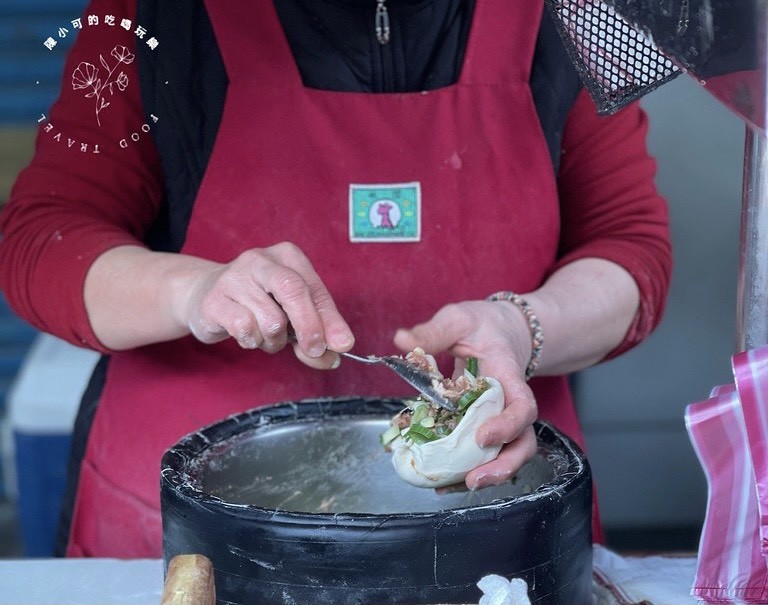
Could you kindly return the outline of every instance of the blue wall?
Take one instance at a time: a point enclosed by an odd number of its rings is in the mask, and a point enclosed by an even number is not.
[[[81,16],[86,4],[85,0],[1,0],[0,5],[0,124],[27,125],[34,126],[41,113],[46,113],[57,96],[60,89],[60,79],[66,51],[71,46],[74,39],[71,21]],[[46,49],[43,43],[50,36],[58,41],[53,50]],[[58,37],[59,28],[65,28],[70,31],[63,40]]]

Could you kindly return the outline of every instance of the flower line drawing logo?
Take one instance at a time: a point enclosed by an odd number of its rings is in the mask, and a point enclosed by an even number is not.
[[[110,102],[106,100],[106,91],[111,98],[115,93],[113,87],[117,86],[119,92],[125,91],[129,83],[129,77],[121,69],[117,76],[113,77],[119,66],[123,64],[128,65],[134,61],[135,55],[130,52],[126,46],[116,45],[111,52],[111,56],[118,60],[112,68],[101,53],[99,57],[100,63],[107,75],[102,79],[99,68],[89,62],[81,61],[71,76],[73,90],[90,90],[85,94],[85,98],[95,98],[95,110],[97,123],[101,127],[100,116],[100,111],[110,106]]]

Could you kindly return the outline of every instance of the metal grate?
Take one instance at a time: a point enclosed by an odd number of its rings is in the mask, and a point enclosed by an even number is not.
[[[657,49],[650,37],[635,29],[602,0],[546,0],[548,6],[568,52],[601,114],[612,113],[680,74],[679,68]]]

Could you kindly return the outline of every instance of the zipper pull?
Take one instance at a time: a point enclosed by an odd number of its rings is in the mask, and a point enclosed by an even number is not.
[[[377,0],[377,3],[375,17],[375,31],[378,42],[382,45],[388,44],[390,39],[390,27],[389,16],[386,4],[386,0]]]

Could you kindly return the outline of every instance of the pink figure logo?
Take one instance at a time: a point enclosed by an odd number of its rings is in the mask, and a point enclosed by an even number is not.
[[[385,228],[393,229],[394,227],[390,219],[390,212],[393,206],[388,202],[383,202],[378,205],[377,211],[381,218],[380,227]]]
[[[398,224],[401,218],[401,214],[399,206],[391,200],[380,200],[372,204],[369,215],[369,219],[374,227],[393,230]]]

